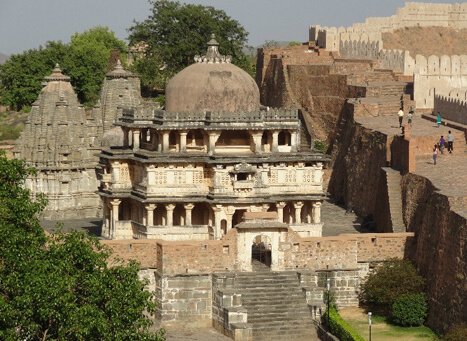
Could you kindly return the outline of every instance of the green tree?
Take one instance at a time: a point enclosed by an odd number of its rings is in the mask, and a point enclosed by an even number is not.
[[[18,111],[26,106],[30,106],[36,99],[42,87],[41,83],[46,75],[50,74],[55,64],[62,61],[67,52],[67,46],[59,42],[48,42],[45,46],[37,49],[31,49],[19,54],[12,55],[3,65],[0,65],[0,96],[2,104],[10,106]]]
[[[96,27],[81,33],[77,33],[72,36],[68,51],[63,62],[63,68],[65,72],[70,78],[80,100],[83,104],[88,105],[96,104],[105,74],[108,70],[109,60],[113,50],[117,50],[123,55],[127,50],[126,44],[115,36],[115,34],[106,27]]]
[[[3,104],[11,106],[19,111],[23,108],[31,105],[36,99],[41,89],[44,77],[50,74],[55,64],[60,63],[64,73],[71,77],[71,82],[75,89],[81,102],[88,106],[94,104],[97,100],[105,74],[108,70],[109,59],[112,51],[118,51],[123,57],[127,49],[125,43],[117,38],[114,33],[105,27],[96,27],[82,33],[77,33],[72,36],[70,44],[64,44],[60,42],[48,42],[45,47],[30,50],[11,56],[7,62],[0,66],[0,97]]]
[[[398,297],[404,294],[416,294],[424,291],[425,279],[419,275],[411,262],[406,260],[393,259],[376,268],[374,272],[370,273],[361,288],[360,298],[366,303],[372,305],[377,308],[381,308],[384,310],[389,310]]]
[[[243,50],[245,48],[248,34],[238,21],[231,18],[223,11],[210,6],[187,4],[182,4],[176,1],[160,0],[149,0],[152,7],[151,13],[147,19],[141,22],[136,22],[129,30],[129,40],[131,46],[143,42],[148,45],[143,60],[135,65],[135,69],[142,77],[144,86],[163,89],[165,85],[164,81],[185,67],[193,63],[193,56],[206,53],[206,44],[210,39],[211,34],[214,33],[220,45],[219,49],[222,54],[232,56],[233,63],[243,68],[248,72],[253,73],[253,68]],[[146,59],[156,66],[149,68],[142,68]],[[144,83],[149,76],[157,79],[156,84]],[[152,72],[146,76],[145,72]]]
[[[0,253],[0,340],[164,340],[163,331],[155,334],[150,333],[148,329],[150,322],[146,314],[153,312],[154,304],[150,293],[144,290],[144,283],[137,278],[138,267],[136,263],[109,265],[109,251],[102,246],[98,240],[82,233],[58,234],[47,237],[39,224],[37,216],[45,206],[46,202],[41,196],[31,200],[29,191],[24,188],[25,179],[35,171],[19,160],[8,160],[2,152],[0,158]]]

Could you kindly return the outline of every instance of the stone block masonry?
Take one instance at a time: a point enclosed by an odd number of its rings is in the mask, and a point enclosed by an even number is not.
[[[279,271],[295,270],[356,269],[361,263],[386,261],[391,258],[403,258],[413,239],[413,233],[348,234],[331,237],[314,237],[302,238],[289,229],[287,241],[280,243],[279,250],[272,250],[272,252],[283,252],[283,261],[279,265]],[[157,269],[161,276],[196,275],[210,274],[218,272],[235,271],[237,267],[236,263],[237,231],[233,229],[223,239],[207,241],[178,241],[140,240],[101,241],[113,251],[113,259],[134,260],[138,261],[143,269],[152,268]]]
[[[212,279],[210,274],[187,275],[165,276],[156,271],[155,275],[156,291],[157,316],[164,324],[177,323],[182,323],[197,326],[210,326],[212,322]]]

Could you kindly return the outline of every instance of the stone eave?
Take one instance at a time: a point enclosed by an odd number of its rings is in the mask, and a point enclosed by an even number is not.
[[[115,125],[131,129],[151,129],[164,131],[165,130],[188,130],[199,129],[201,128],[207,131],[224,130],[237,130],[241,129],[248,130],[256,129],[260,130],[273,130],[294,129],[298,129],[301,124],[297,121],[289,122],[285,121],[269,122],[227,122],[205,123],[189,121],[185,122],[166,122],[162,123],[146,121],[140,122],[117,122]]]
[[[276,221],[260,221],[256,222],[243,222],[236,225],[235,226],[236,229],[240,230],[244,230],[265,229],[288,229],[288,225],[287,224]]]
[[[130,160],[145,163],[178,163],[187,164],[194,163],[219,164],[234,164],[246,162],[249,163],[269,163],[292,162],[319,162],[326,163],[330,162],[330,157],[324,154],[304,152],[290,153],[258,154],[239,156],[226,155],[216,154],[212,155],[185,153],[167,153],[163,154],[158,152],[141,153],[141,151],[135,153],[130,150],[105,149],[99,155],[99,157],[111,160]]]
[[[275,203],[278,201],[285,201],[289,200],[298,201],[315,200],[317,201],[326,199],[328,197],[324,194],[297,195],[291,194],[287,196],[284,195],[280,196],[265,196],[245,197],[241,198],[232,196],[228,197],[215,197],[211,195],[189,196],[191,195],[181,196],[163,196],[159,195],[152,197],[146,197],[133,190],[113,192],[100,189],[98,194],[103,197],[119,199],[130,198],[142,203],[184,203],[189,202],[198,203],[221,204],[230,204],[234,203],[247,204],[260,204]]]

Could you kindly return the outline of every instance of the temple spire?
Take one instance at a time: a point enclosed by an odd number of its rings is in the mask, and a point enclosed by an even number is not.
[[[211,34],[211,38],[209,42],[208,40],[207,46],[207,50],[206,55],[201,56],[197,55],[194,58],[195,62],[200,63],[230,63],[231,61],[231,56],[225,56],[220,54],[219,49],[219,44],[215,38],[215,34]]]

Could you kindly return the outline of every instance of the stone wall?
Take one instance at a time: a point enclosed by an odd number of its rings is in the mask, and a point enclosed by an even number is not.
[[[101,240],[101,244],[109,248],[112,252],[111,263],[115,264],[119,260],[125,261],[134,260],[139,262],[140,268],[145,269],[151,268],[157,270],[160,266],[160,257],[158,256],[160,253],[156,240]]]
[[[460,91],[460,89],[457,91],[451,91],[450,96],[435,95],[434,102],[434,113],[440,112],[443,118],[448,120],[467,125],[467,90]]]
[[[155,275],[156,291],[157,316],[164,324],[177,323],[199,327],[200,326],[210,326],[212,323],[212,280],[210,274],[184,275],[166,276],[157,272]]]
[[[408,173],[402,180],[404,215],[408,230],[414,232],[416,237],[411,257],[424,277],[427,278],[427,288],[430,310],[429,308],[428,325],[438,331],[444,332],[452,325],[464,322],[467,315],[467,288],[466,284],[467,268],[466,248],[467,242],[467,226],[465,213],[452,208],[449,198],[439,193],[429,180],[420,176]]]
[[[231,271],[235,270],[235,263],[237,251],[236,237],[237,231],[233,228],[223,239],[219,240],[193,241],[180,242],[164,241],[158,241],[158,250],[160,250],[160,272],[165,275],[170,275],[192,273],[206,273]]]
[[[344,113],[340,116],[340,122],[337,123],[340,128],[332,141],[332,151],[334,163],[332,175],[329,183],[328,190],[335,200],[344,203],[347,207],[351,207],[358,215],[363,217],[374,213],[379,194],[376,190],[381,179],[381,175],[380,168],[387,166],[387,155],[388,143],[386,135],[378,131],[367,129],[363,126],[355,122],[353,115],[355,109],[355,104],[347,103]]]
[[[309,40],[318,42],[319,46],[327,49],[331,51],[339,51],[339,40],[376,41],[381,41],[381,33],[386,32],[391,32],[398,29],[406,27],[424,27],[433,26],[448,27],[456,29],[467,28],[467,3],[450,4],[418,3],[410,2],[403,7],[398,9],[395,15],[387,17],[371,17],[366,19],[364,23],[356,23],[349,27],[323,27],[319,25],[312,25],[309,29]]]

